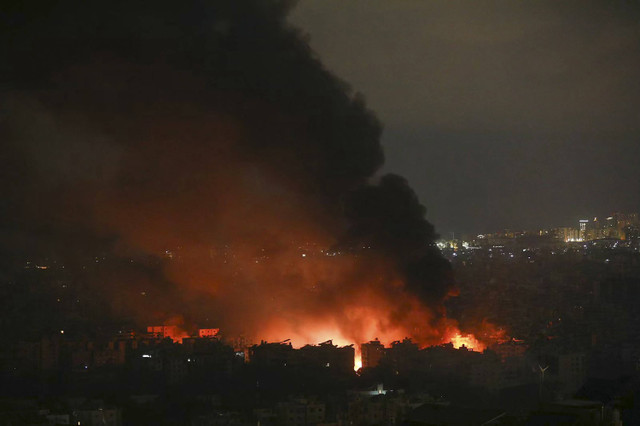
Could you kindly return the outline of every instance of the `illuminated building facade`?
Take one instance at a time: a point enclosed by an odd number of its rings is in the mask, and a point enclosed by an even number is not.
[[[589,219],[580,219],[579,222],[579,233],[578,240],[581,241],[586,241],[587,239],[587,228],[589,223]]]
[[[147,326],[147,332],[151,337],[163,339],[166,338],[170,338],[173,340],[178,340],[180,333],[178,327],[174,325],[163,325],[159,326]]]
[[[203,337],[209,337],[209,338],[217,336],[219,332],[219,328],[208,328],[206,329],[199,329],[198,332],[198,336],[202,338]]]

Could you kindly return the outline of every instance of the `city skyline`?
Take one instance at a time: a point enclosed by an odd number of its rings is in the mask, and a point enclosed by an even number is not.
[[[633,218],[633,226],[637,228],[638,216],[639,214],[635,212],[610,212],[609,214],[598,216],[580,216],[571,223],[556,224],[548,225],[541,225],[531,228],[517,228],[503,227],[482,232],[472,232],[468,233],[452,232],[447,235],[441,235],[441,240],[445,240],[452,236],[456,237],[462,235],[470,236],[468,235],[490,234],[508,231],[513,232],[535,232],[557,230],[563,228],[572,228],[579,229],[581,223],[606,223],[607,220],[610,220],[618,216],[628,216]]]

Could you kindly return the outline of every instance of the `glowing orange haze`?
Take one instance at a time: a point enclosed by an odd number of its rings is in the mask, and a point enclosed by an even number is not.
[[[273,341],[291,340],[295,347],[331,340],[338,345],[358,344],[377,338],[385,344],[408,337],[422,347],[450,342],[479,350],[483,347],[473,336],[461,333],[456,323],[444,315],[443,303],[453,290],[445,260],[430,249],[436,236],[416,195],[402,178],[390,175],[375,177],[383,161],[379,124],[357,97],[322,69],[287,27],[274,44],[274,54],[244,46],[239,55],[238,67],[273,60],[274,70],[284,66],[285,74],[264,73],[232,68],[229,75],[223,66],[197,70],[169,66],[163,53],[155,60],[132,63],[120,58],[133,55],[107,54],[62,66],[55,78],[57,88],[33,96],[33,106],[25,102],[14,130],[22,132],[25,123],[55,122],[56,137],[50,138],[50,125],[20,135],[15,141],[31,141],[41,134],[47,147],[53,139],[62,146],[42,152],[83,154],[83,143],[95,158],[77,178],[61,166],[61,174],[32,198],[46,197],[35,217],[47,211],[45,223],[65,224],[61,229],[91,229],[97,237],[113,240],[115,254],[130,261],[127,279],[108,274],[99,288],[110,296],[114,315],[131,316],[143,324],[166,324],[166,318],[184,314],[186,324],[220,328],[226,336]],[[153,257],[153,268],[133,260]],[[297,76],[296,85],[290,85],[282,75]],[[157,273],[155,259],[162,259],[162,274]],[[222,90],[226,83],[244,81],[248,81]],[[46,166],[40,175],[54,177]],[[24,152],[40,152],[37,144]],[[114,92],[105,97],[105,87]]]
[[[134,145],[123,163],[125,175],[137,176],[139,168],[154,179],[132,179],[126,190],[113,188],[96,195],[96,215],[101,226],[119,235],[122,246],[159,257],[170,251],[172,256],[163,263],[163,275],[178,288],[184,305],[178,306],[171,294],[155,299],[158,306],[151,306],[157,318],[178,314],[207,320],[205,327],[220,327],[227,337],[244,336],[249,342],[290,340],[295,347],[331,340],[340,346],[352,344],[359,353],[359,344],[377,338],[386,345],[408,337],[422,347],[450,342],[478,350],[485,348],[474,336],[461,333],[456,322],[444,316],[443,301],[453,293],[452,284],[437,274],[421,270],[424,281],[422,288],[408,285],[402,256],[390,256],[394,247],[370,247],[368,243],[338,251],[350,225],[340,212],[341,206],[316,196],[298,182],[305,181],[303,168],[284,173],[270,163],[260,161],[235,145],[243,138],[243,127],[224,117],[200,117],[178,120],[163,120],[161,115],[142,126],[141,143]],[[131,311],[143,311],[137,300],[131,299]],[[200,148],[186,151],[177,140]],[[150,149],[157,161],[147,162]],[[179,188],[167,197],[166,188]],[[202,295],[211,296],[205,304]]]

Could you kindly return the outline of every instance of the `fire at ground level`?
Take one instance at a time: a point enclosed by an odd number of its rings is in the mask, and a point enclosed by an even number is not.
[[[363,367],[375,367],[383,356],[385,346],[401,341],[399,339],[379,340],[377,337],[367,342],[358,343],[343,336],[339,330],[318,330],[313,334],[294,334],[294,337],[276,341],[275,345],[285,343],[296,349],[306,346],[329,343],[338,347],[354,347],[354,370],[358,371]],[[455,349],[464,348],[471,351],[480,352],[484,351],[490,344],[502,342],[507,340],[505,331],[483,321],[482,326],[482,336],[477,337],[472,333],[463,333],[456,327],[450,326],[443,334],[440,341],[435,341],[430,344],[423,344],[422,347],[435,346],[442,344],[451,344]],[[147,335],[157,338],[169,338],[175,343],[182,343],[185,338],[195,337],[220,338],[220,330],[216,328],[198,329],[196,333],[190,334],[177,325],[147,326]],[[235,349],[239,351],[246,351],[250,344],[244,339],[232,339]],[[261,339],[261,345],[269,345],[267,341]],[[404,341],[411,341],[406,336]]]

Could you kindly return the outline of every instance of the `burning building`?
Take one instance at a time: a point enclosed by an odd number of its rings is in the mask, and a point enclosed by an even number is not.
[[[159,326],[147,326],[147,335],[152,338],[160,339],[164,339],[168,338],[174,341],[181,342],[184,337],[187,337],[187,333],[182,330],[179,326],[175,325],[163,325]]]
[[[199,329],[198,332],[198,336],[202,338],[203,337],[212,338],[217,336],[219,332],[219,328],[209,328],[205,329]]]
[[[13,209],[6,225],[35,248],[42,242],[38,229],[47,229],[47,245],[70,257],[98,248],[114,259],[112,268],[97,269],[89,284],[110,303],[110,314],[146,323],[181,314],[191,324],[218,323],[228,337],[247,335],[271,341],[290,339],[295,347],[331,339],[342,346],[378,338],[387,343],[409,335],[420,345],[440,343],[450,330],[442,302],[454,292],[451,268],[435,246],[436,230],[425,218],[426,209],[402,176],[378,174],[385,158],[380,141],[382,126],[358,93],[327,71],[312,52],[300,31],[286,22],[290,2],[277,0],[156,2],[152,5],[119,1],[43,3],[37,7],[17,3],[6,13],[0,41],[9,67],[2,67],[4,123],[1,135],[7,146],[0,167],[14,178],[1,194]],[[157,326],[148,331],[159,337],[182,338],[175,326]],[[15,194],[32,193],[28,204]],[[375,350],[368,359],[375,364]]]
[[[316,345],[306,345],[299,349],[297,354],[298,356],[297,362],[304,367],[319,368],[325,368],[344,373],[354,371],[354,365],[355,351],[352,345],[348,346],[340,347],[333,345],[331,340]]]

